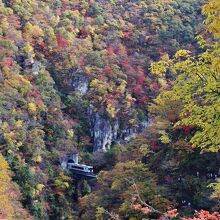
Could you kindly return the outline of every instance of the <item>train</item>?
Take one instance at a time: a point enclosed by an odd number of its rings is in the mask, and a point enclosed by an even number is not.
[[[86,173],[93,173],[93,166],[88,166],[83,164],[79,164],[71,162],[68,162],[67,165],[67,169],[71,170],[80,171]]]

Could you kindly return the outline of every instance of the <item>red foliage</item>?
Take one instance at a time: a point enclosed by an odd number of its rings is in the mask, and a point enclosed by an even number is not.
[[[133,89],[133,93],[135,97],[137,97],[144,93],[143,89],[141,85],[135,85]]]
[[[141,97],[139,102],[144,104],[149,100],[148,96],[145,95]]]
[[[146,105],[149,99],[148,96],[145,95],[141,96],[143,95],[137,96],[134,95],[136,99],[136,103],[138,106],[142,108],[143,106],[143,109]]]
[[[63,116],[62,112],[58,112],[57,114],[58,118],[61,118]]]
[[[18,29],[20,28],[20,18],[15,15],[11,14],[13,15],[8,15],[7,18],[8,21],[13,28]],[[12,37],[13,39],[13,36],[9,36]],[[14,36],[15,38],[17,37],[15,36]]]
[[[126,68],[130,68],[130,66],[128,58],[126,58],[121,61],[123,62],[121,62],[123,67]]]
[[[160,147],[157,141],[156,140],[152,140],[154,141],[151,141],[150,145],[152,150],[155,151],[161,150],[160,149]]]
[[[104,70],[107,75],[112,75],[112,70],[109,66],[105,66]]]
[[[81,138],[81,142],[85,145],[90,145],[91,143],[91,138],[88,136],[84,136]]]
[[[44,54],[45,56],[49,56],[54,53],[52,52],[54,51],[49,50],[45,50]]]
[[[123,31],[123,36],[124,38],[128,38],[133,34],[129,31],[126,31],[124,33]]]
[[[49,203],[47,202],[46,201],[45,206],[46,210],[50,212],[52,210]]]
[[[25,77],[27,78],[26,79],[31,82],[34,78],[34,76],[33,75],[29,75]]]
[[[145,79],[145,75],[143,70],[140,66],[138,69],[137,79],[137,83],[142,85],[144,83]]]
[[[133,204],[132,208],[135,210],[140,210],[142,208],[141,204]]]
[[[186,126],[184,125],[180,127],[180,130],[181,128],[185,135],[186,134],[187,135],[188,133],[189,135],[193,128],[192,126]]]
[[[62,121],[62,125],[66,127],[68,129],[72,128],[73,124],[73,122],[65,119],[65,120]]]
[[[193,217],[184,218],[186,217],[180,218],[183,220],[219,220],[220,218],[220,213],[218,212],[211,213],[208,211],[202,210],[198,212],[196,211]],[[177,209],[173,209],[171,210],[170,210],[165,213],[158,219],[163,220],[165,219],[165,216],[170,218],[171,219],[176,218],[179,214]],[[135,210],[141,211],[142,213],[147,214],[151,213],[152,211],[151,209],[147,207],[143,207],[139,204],[135,204],[131,207]]]
[[[164,177],[165,181],[168,183],[173,183],[173,178],[169,175],[168,175]]]
[[[66,0],[62,0],[62,7],[63,11],[68,10],[72,9],[71,8],[69,3],[70,2]]]
[[[152,210],[151,209],[147,207],[143,207],[142,209],[141,207],[141,212],[145,214],[149,214]]]
[[[144,74],[138,74],[137,79],[137,83],[142,85],[144,83],[145,79],[145,78]]]
[[[109,54],[114,54],[114,50],[113,47],[109,46],[108,48],[107,46],[107,50]]]
[[[32,91],[31,93],[31,97],[32,96],[36,98],[40,98],[41,97],[41,93],[40,92],[35,90],[36,91]]]
[[[3,61],[3,65],[4,65],[8,67],[12,67],[14,63],[14,62],[13,58],[9,57],[5,58]]]
[[[45,49],[46,46],[44,42],[38,42],[37,44],[36,42],[36,47],[40,48],[41,49]]]
[[[201,210],[198,212],[196,211],[194,215],[194,217],[186,218],[182,218],[182,220],[219,220],[220,218],[220,213],[218,212],[210,213],[209,211]]]
[[[85,59],[84,58],[80,58],[78,61],[78,62],[80,66],[84,66],[85,64]]]
[[[173,218],[177,217],[178,213],[177,209],[172,209],[174,210],[170,210],[165,213],[165,214],[171,218]]]
[[[58,34],[56,37],[57,37],[57,40],[58,48],[63,49],[68,47],[69,45],[68,41],[62,36]]]
[[[153,82],[150,86],[150,88],[154,91],[159,91],[160,87],[160,86],[157,82]]]

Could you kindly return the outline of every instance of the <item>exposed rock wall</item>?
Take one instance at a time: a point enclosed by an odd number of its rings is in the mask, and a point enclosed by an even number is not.
[[[89,119],[90,129],[91,136],[93,140],[94,148],[93,146],[93,151],[105,151],[109,149],[113,141],[113,140],[117,134],[117,126],[114,127],[115,131],[113,131],[113,128],[109,120],[107,120],[103,117],[100,114],[100,113],[94,111],[92,106],[90,106],[88,110],[88,115]]]
[[[118,119],[111,120],[100,113],[95,111],[93,105],[90,105],[87,111],[87,117],[90,129],[90,134],[92,139],[93,145],[93,152],[102,151],[106,151],[110,148],[112,144],[122,144],[128,142],[132,139],[136,137],[138,133],[142,132],[144,128],[148,127],[150,124],[148,120],[145,120],[139,123],[139,125],[135,127],[129,126],[122,128]],[[81,72],[76,71],[73,75],[72,82],[72,89],[71,89],[74,94],[81,95],[86,95],[89,90],[89,79]]]
[[[99,113],[94,111],[93,107],[91,104],[88,110],[88,118],[90,126],[90,130],[91,136],[93,140],[93,150],[94,152],[99,151],[105,151],[109,149],[113,143],[117,143],[117,144],[129,142],[131,139],[135,138],[138,133],[142,132],[144,128],[150,126],[150,122],[148,121],[141,122],[139,126],[137,127],[129,127],[125,129],[121,130],[120,125],[117,119],[113,121],[111,121],[103,116]]]
[[[72,83],[72,85],[74,92],[78,93],[80,95],[85,95],[87,92],[89,88],[89,80],[86,76],[82,75],[76,75],[73,80]]]
[[[3,83],[4,79],[3,73],[2,72],[0,68],[0,84]]]

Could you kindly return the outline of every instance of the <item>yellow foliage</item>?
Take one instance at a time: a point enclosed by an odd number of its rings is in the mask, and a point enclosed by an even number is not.
[[[107,91],[107,85],[103,82],[97,79],[95,79],[91,81],[90,86],[95,89],[98,93],[103,94],[105,94]]]
[[[10,132],[8,133],[4,133],[4,137],[6,142],[7,142],[8,145],[13,145],[15,141],[14,138],[15,140],[15,133],[14,132]]]
[[[40,193],[45,187],[45,185],[43,184],[38,184],[37,183],[36,188]]]
[[[60,21],[60,17],[58,16],[53,15],[50,19],[50,22],[51,26],[55,27],[56,26],[57,26]]]
[[[13,213],[13,208],[11,204],[10,203],[9,198],[10,200],[9,191],[9,187],[11,178],[10,177],[9,167],[3,156],[0,153],[0,212],[5,214],[6,215],[10,218],[11,216],[12,211]]]
[[[218,0],[209,0],[208,3],[203,6],[203,14],[207,16],[206,22],[207,26],[207,30],[211,33],[212,33],[214,37],[219,38],[220,36],[220,21],[219,17],[220,9],[220,1]]]
[[[95,30],[95,27],[94,27],[90,25],[86,26],[85,28],[89,33],[93,34]]]
[[[17,128],[21,128],[23,124],[23,121],[22,120],[18,120],[17,122],[16,120],[15,127]]]
[[[34,50],[32,46],[28,43],[26,43],[25,47],[23,49],[25,53],[30,54],[34,54]]]
[[[134,119],[130,119],[129,122],[130,125],[135,125],[136,124],[136,120]]]
[[[4,31],[5,30],[9,28],[9,24],[7,18],[3,18],[1,22],[1,27]]]
[[[151,72],[156,75],[159,75],[165,73],[167,71],[168,63],[165,61],[160,61],[156,63],[152,63],[150,69],[151,67]]]
[[[35,113],[37,110],[36,104],[32,102],[28,103],[28,109],[29,113]]]
[[[68,182],[64,182],[64,186],[67,188],[69,188],[69,183]]]
[[[71,138],[75,137],[74,136],[74,131],[71,129],[70,128],[67,132],[68,136]]]
[[[106,109],[109,115],[113,118],[115,118],[118,111],[117,111],[115,107],[114,107],[110,104],[108,104]]]
[[[34,167],[30,167],[30,171],[33,173],[37,172],[36,171],[36,168]]]
[[[127,85],[127,82],[124,80],[123,79],[120,85],[117,89],[117,91],[121,93],[122,95],[124,93]]]
[[[93,79],[90,84],[90,86],[95,88],[100,82],[98,79]]]
[[[33,37],[34,39],[42,37],[44,36],[44,33],[40,27],[36,25],[33,25],[29,22],[27,22],[25,26],[25,35],[28,41],[31,41]]]
[[[175,57],[176,58],[184,57],[188,57],[190,53],[190,51],[186,50],[180,50],[176,52]]]
[[[96,210],[96,216],[95,214],[96,219],[103,219],[103,215],[105,214],[105,209],[102,207],[97,207]]]
[[[133,98],[131,94],[127,94],[125,98],[126,102],[126,108],[130,108],[132,104],[132,103],[137,99]]]
[[[162,143],[167,144],[171,142],[171,141],[168,135],[165,131],[161,131],[159,132],[161,135],[160,139]]]
[[[33,160],[38,163],[42,162],[42,158],[41,155],[37,155],[39,156],[36,156]]]
[[[16,147],[18,148],[22,146],[23,144],[23,143],[19,141],[19,142],[16,143]]]
[[[158,81],[162,88],[165,89],[168,87],[167,81],[163,78],[158,78]]]

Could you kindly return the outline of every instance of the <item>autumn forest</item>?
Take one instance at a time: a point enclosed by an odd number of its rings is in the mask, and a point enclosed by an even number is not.
[[[0,0],[0,219],[5,220],[151,220],[220,220],[220,30],[220,0]]]

